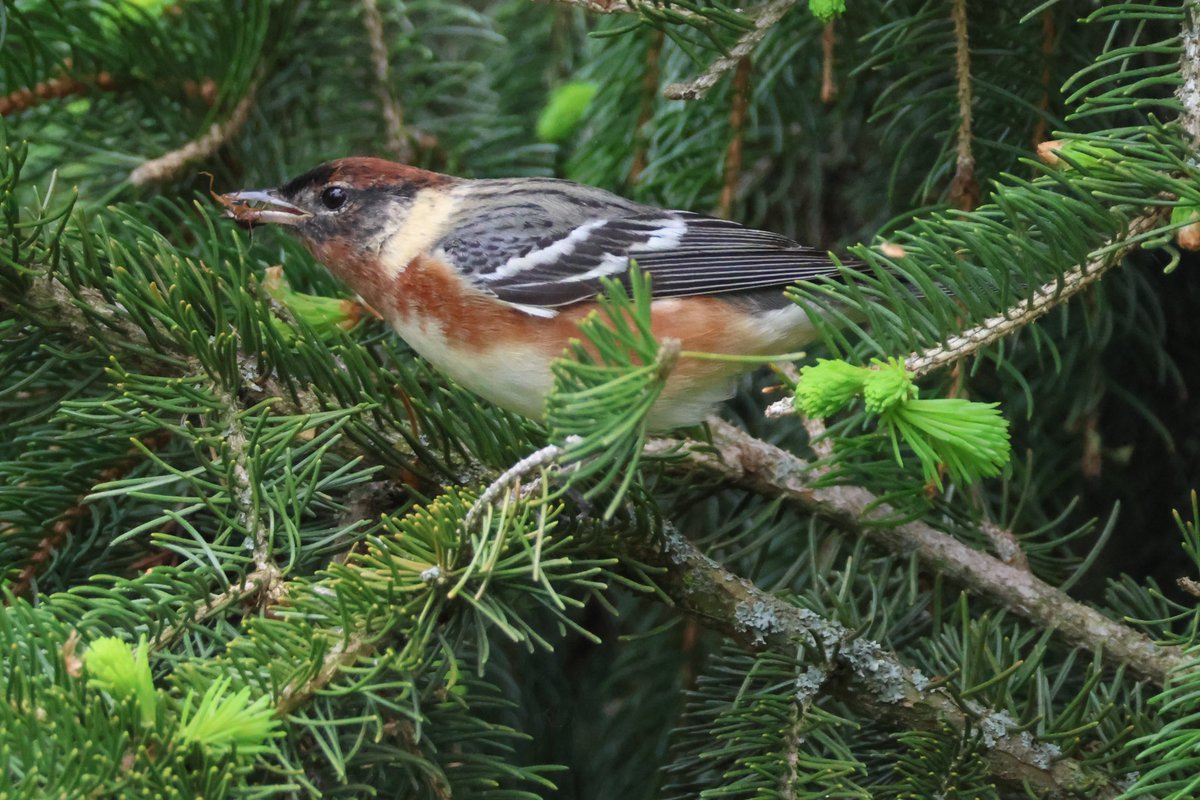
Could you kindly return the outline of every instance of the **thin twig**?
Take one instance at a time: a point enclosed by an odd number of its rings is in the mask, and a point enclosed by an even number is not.
[[[634,132],[635,149],[628,178],[630,184],[636,183],[647,163],[648,141],[646,126],[653,117],[656,103],[658,86],[660,78],[660,62],[665,36],[661,30],[656,30],[646,54],[646,65],[643,80],[643,90],[639,115]]]
[[[233,395],[219,386],[213,386],[214,392],[222,399],[224,438],[230,459],[228,478],[230,498],[236,511],[236,523],[244,532],[250,544],[256,574],[266,580],[263,589],[270,603],[276,602],[282,575],[274,560],[272,550],[272,528],[266,524],[261,513],[256,510],[256,495],[260,481],[252,473],[252,462],[249,451],[251,444],[240,416],[242,406]]]
[[[92,78],[83,80],[68,76],[63,76],[40,82],[31,88],[16,89],[0,97],[0,116],[7,116],[24,111],[51,100],[87,94],[94,88],[104,91],[114,91],[117,83],[109,72],[103,71]]]
[[[285,717],[310,699],[339,675],[342,667],[353,664],[361,657],[375,649],[375,642],[360,634],[332,643],[326,651],[321,664],[314,672],[306,670],[304,674],[312,674],[307,680],[296,680],[282,688],[276,698],[276,708],[278,716]]]
[[[210,595],[209,599],[192,611],[185,620],[164,629],[150,642],[150,648],[154,651],[170,645],[192,625],[204,621],[235,603],[257,594],[278,576],[265,575],[255,572],[246,576],[240,583],[221,593]]]
[[[53,100],[77,96],[86,96],[94,91],[115,92],[121,88],[117,80],[106,70],[93,75],[80,77],[65,75],[40,82],[30,88],[16,89],[0,97],[0,116],[9,116]],[[216,97],[216,84],[210,77],[199,81],[188,79],[181,84],[184,95],[190,98],[199,98],[210,108]],[[70,69],[70,59],[64,61],[64,68]]]
[[[800,769],[801,744],[805,741],[805,721],[812,701],[810,697],[792,699],[789,711],[789,724],[785,740],[784,757],[786,772],[781,778],[778,789],[782,800],[798,800],[797,788],[808,775],[801,776]]]
[[[975,173],[975,162],[972,149],[973,127],[972,103],[973,99],[966,0],[952,0],[952,15],[956,47],[955,70],[956,74],[959,121],[957,141],[956,170],[950,186],[950,198],[956,208],[968,211],[973,210],[978,204],[980,190]]]
[[[835,100],[837,93],[837,87],[834,70],[835,42],[835,33],[834,22],[831,18],[825,25],[822,36],[822,80],[820,94],[821,101],[826,104],[830,104]]]
[[[888,525],[881,522],[897,513],[866,489],[852,486],[814,487],[812,465],[775,446],[755,438],[721,420],[709,420],[713,444],[683,445],[674,440],[654,440],[647,445],[647,455],[670,451],[672,458],[664,462],[665,468],[707,473],[766,496],[781,497],[848,532],[862,535],[905,557],[915,555],[928,570],[935,571],[1044,628],[1057,630],[1069,643],[1103,653],[1107,660],[1128,665],[1131,671],[1162,686],[1170,671],[1188,663],[1178,647],[1159,646],[1139,632],[1109,618],[1023,570],[970,547],[922,522]]]
[[[156,158],[145,161],[131,172],[128,181],[135,186],[165,182],[177,179],[189,163],[208,158],[233,137],[247,121],[255,101],[256,87],[252,85],[227,118],[223,121],[212,124],[206,133],[181,147]]]
[[[827,459],[833,456],[833,443],[827,436],[827,429],[823,420],[815,417],[802,416],[802,423],[808,435],[809,445],[818,458]],[[824,472],[823,468],[814,467],[814,475]]]
[[[1047,8],[1042,13],[1042,71],[1041,75],[1042,95],[1039,102],[1038,107],[1042,112],[1048,112],[1050,107],[1052,84],[1052,73],[1051,68],[1056,38],[1056,30],[1054,8]],[[1047,132],[1047,122],[1045,114],[1039,116],[1033,132],[1032,143],[1035,148],[1045,140]]]
[[[743,142],[749,91],[749,77],[751,70],[751,58],[747,56],[739,60],[732,84],[732,100],[729,121],[731,136],[726,152],[723,173],[723,183],[719,200],[717,216],[728,219],[731,215],[741,172],[743,152]]]
[[[491,483],[472,505],[464,519],[463,524],[466,531],[473,530],[481,514],[495,502],[503,492],[517,486],[522,478],[533,470],[542,468],[552,463],[561,455],[563,447],[551,443],[514,464]],[[564,442],[569,445],[580,440],[578,436],[568,436]]]
[[[408,162],[412,155],[408,137],[405,132],[403,112],[391,89],[390,66],[387,46],[385,42],[383,19],[376,0],[362,0],[364,25],[367,31],[370,44],[376,91],[384,120],[388,150],[401,162]]]
[[[743,58],[750,55],[754,49],[766,36],[772,27],[780,21],[799,0],[771,0],[755,18],[755,26],[740,38],[730,50],[728,55],[718,58],[698,77],[686,83],[677,83],[669,85],[664,91],[664,96],[670,99],[693,100],[703,97],[719,80],[725,73],[735,68]]]
[[[944,342],[908,356],[904,366],[918,378],[950,365],[1022,329],[1097,282],[1111,269],[1119,264],[1124,255],[1137,247],[1137,237],[1152,230],[1164,222],[1167,211],[1159,209],[1133,219],[1119,238],[1106,243],[1095,251],[1093,256],[1064,275],[1061,281],[1048,282],[1038,289],[1031,298],[1024,299],[1002,312],[965,331],[950,337]],[[776,401],[767,410],[767,416],[774,418],[794,414],[790,399]],[[1114,249],[1114,245],[1123,242],[1123,246]]]
[[[605,14],[640,14],[640,6],[644,4],[653,6],[653,3],[644,3],[632,0],[556,0],[559,4],[576,6],[591,12]],[[701,16],[686,9],[680,8],[672,8],[672,13],[689,18]]]

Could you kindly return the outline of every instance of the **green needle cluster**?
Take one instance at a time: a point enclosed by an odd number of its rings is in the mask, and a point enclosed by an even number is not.
[[[547,400],[546,420],[557,441],[570,441],[560,462],[579,465],[570,476],[567,486],[594,480],[584,493],[589,500],[608,490],[619,480],[616,491],[609,503],[604,516],[611,517],[632,482],[646,438],[646,415],[661,393],[678,352],[678,347],[660,347],[650,328],[650,277],[634,267],[630,275],[631,294],[618,280],[605,280],[600,312],[592,315],[579,324],[589,346],[578,340],[572,342],[570,357],[554,362],[555,388]]]
[[[973,402],[960,398],[920,399],[912,376],[898,358],[884,362],[875,358],[870,367],[857,367],[843,361],[819,359],[817,364],[802,369],[795,399],[796,407],[808,416],[824,419],[839,411],[861,394],[866,409],[879,417],[880,425],[889,435],[897,462],[903,464],[902,442],[917,457],[925,480],[941,486],[940,469],[944,467],[955,482],[967,483],[999,474],[1009,460],[1011,453],[1007,422],[998,410],[998,405]]]

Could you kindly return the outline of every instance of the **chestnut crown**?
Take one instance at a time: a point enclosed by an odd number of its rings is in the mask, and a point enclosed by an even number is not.
[[[275,189],[234,192],[221,196],[229,217],[251,225],[269,223],[289,226],[297,235],[311,244],[341,237],[360,243],[375,240],[398,211],[402,213],[421,189],[451,183],[454,178],[378,158],[349,157],[323,163]]]

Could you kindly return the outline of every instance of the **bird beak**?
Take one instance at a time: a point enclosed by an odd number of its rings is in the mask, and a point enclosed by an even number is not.
[[[313,216],[310,212],[284,200],[278,196],[275,190],[247,190],[220,195],[218,199],[225,208],[225,216],[243,223],[254,224],[270,223],[294,226]]]

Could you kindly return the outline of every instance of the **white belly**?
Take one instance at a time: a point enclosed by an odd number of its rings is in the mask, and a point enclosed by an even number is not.
[[[551,360],[562,353],[549,353],[545,347],[520,345],[510,341],[481,350],[450,339],[436,320],[417,321],[407,316],[396,315],[391,320],[395,329],[416,352],[436,369],[464,387],[496,405],[527,417],[540,420],[544,415],[546,398],[553,386]],[[679,373],[669,378],[663,395],[647,414],[647,424],[651,431],[663,431],[699,423],[733,392],[736,375],[753,367],[729,364],[721,373],[695,382]],[[760,314],[750,325],[754,329],[742,335],[758,353],[780,352],[805,344],[813,338],[813,330],[803,310],[794,305]],[[657,300],[654,306],[670,310],[673,300]],[[681,363],[676,373],[687,372]]]
[[[541,419],[544,414],[544,402],[553,385],[553,377],[544,351],[539,348],[505,344],[481,351],[449,340],[439,325],[411,323],[402,319],[393,319],[393,325],[407,343],[436,369],[464,387],[496,405],[534,419]]]

